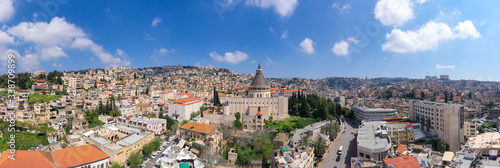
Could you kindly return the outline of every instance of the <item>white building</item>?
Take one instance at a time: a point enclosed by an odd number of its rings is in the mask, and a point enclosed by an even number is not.
[[[387,122],[383,121],[363,121],[359,128],[358,132],[357,147],[357,156],[361,158],[372,159],[376,161],[381,161],[387,157],[392,144],[387,132]]]
[[[175,100],[174,102],[168,105],[168,111],[167,115],[172,118],[180,122],[184,120],[190,120],[190,117],[191,113],[199,111],[201,106],[203,105],[203,100],[202,98],[192,97],[186,97],[188,98],[183,98]]]
[[[235,112],[240,112],[242,117],[241,116],[241,121],[243,124],[243,129],[249,131],[262,130],[265,124],[265,121],[269,119],[270,116],[272,116],[274,120],[281,120],[289,118],[288,113],[288,98],[282,94],[278,96],[272,96],[270,91],[270,87],[267,82],[266,78],[264,77],[263,72],[259,65],[258,69],[256,70],[256,74],[251,83],[248,90],[248,96],[244,97],[221,97],[221,103],[224,104],[223,111],[224,115],[234,116]]]
[[[394,109],[373,108],[370,108],[363,106],[355,106],[354,105],[353,110],[354,115],[358,121],[375,119],[394,118],[396,117],[397,111]]]

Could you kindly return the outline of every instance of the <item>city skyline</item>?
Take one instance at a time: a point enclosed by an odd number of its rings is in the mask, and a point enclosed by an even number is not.
[[[0,22],[3,26],[0,32],[0,52],[18,52],[19,72],[41,70],[71,71],[90,68],[104,68],[114,65],[134,67],[149,67],[181,64],[219,67],[242,73],[252,73],[259,62],[267,72],[266,77],[277,78],[299,77],[311,79],[329,77],[397,77],[422,78],[426,75],[450,75],[450,79],[471,79],[485,81],[499,81],[500,77],[495,76],[493,72],[499,70],[495,63],[500,60],[494,56],[493,48],[498,42],[494,40],[499,36],[497,20],[500,16],[500,11],[494,8],[500,2],[492,1],[475,2],[473,6],[465,2],[421,0],[415,1],[405,0],[401,1],[383,0],[370,2],[352,1],[294,1],[240,0],[146,2],[107,2],[88,4],[76,1],[46,3],[13,1],[8,0],[1,3]],[[6,72],[6,63],[1,63],[2,73]],[[390,4],[397,5],[399,10],[392,10]]]

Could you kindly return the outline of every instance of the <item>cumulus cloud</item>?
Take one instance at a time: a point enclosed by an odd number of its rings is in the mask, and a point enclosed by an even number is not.
[[[277,64],[279,63],[275,62],[268,57],[266,57],[268,63],[276,65],[279,65]]]
[[[295,9],[298,5],[298,1],[296,0],[247,0],[245,4],[252,6],[256,6],[265,9],[269,8],[273,8],[275,12],[279,14],[282,17],[288,17],[292,15]]]
[[[34,45],[34,47],[37,52],[36,54],[25,54],[27,58],[30,56],[29,58],[47,60],[56,59],[62,57],[68,57],[63,50],[68,48],[72,49],[76,48],[81,49],[88,49],[92,51],[95,56],[99,57],[104,64],[129,66],[130,62],[126,59],[121,59],[113,56],[104,50],[102,46],[96,44],[91,40],[87,38],[87,34],[83,32],[83,30],[75,25],[67,22],[65,18],[53,17],[50,22],[22,22],[16,25],[6,29],[8,33],[23,41],[20,42],[28,42]]]
[[[226,52],[223,57],[216,52],[215,51],[210,53],[209,56],[213,58],[215,60],[221,62],[226,62],[232,64],[237,64],[249,58],[248,54],[237,50],[233,53],[234,52]]]
[[[302,48],[302,50],[304,53],[311,54],[315,53],[314,47],[312,46],[316,43],[312,42],[314,41],[308,38],[304,38],[306,39],[299,44]]]
[[[283,31],[281,36],[280,39],[284,39],[288,38],[288,31],[286,30],[284,31]]]
[[[342,40],[339,42],[335,43],[332,49],[331,50],[333,53],[339,56],[345,56],[349,54],[349,45],[346,41]]]
[[[472,22],[470,21],[459,22],[457,26],[452,29],[447,25],[440,22],[430,21],[416,30],[403,31],[399,29],[394,29],[386,35],[386,43],[382,45],[382,50],[400,53],[415,53],[419,51],[423,51],[432,50],[438,48],[439,42],[450,39],[460,38],[461,39],[470,38],[475,39],[481,36],[479,32],[477,32]]]
[[[455,69],[455,65],[444,65],[436,64],[436,68],[439,69]]]
[[[13,1],[11,0],[0,0],[0,22],[4,22],[9,20],[14,14],[15,10],[13,5]]]
[[[40,59],[45,60],[58,59],[56,58],[63,57],[68,57],[67,55],[60,47],[56,46],[54,46],[50,47],[41,49],[40,54]]]
[[[412,8],[413,4],[410,0],[379,0],[376,5],[374,11],[375,14],[375,18],[379,20],[383,25],[390,26],[392,25],[397,26],[402,25],[407,21],[414,18],[415,16],[414,12]]]
[[[159,23],[163,20],[159,17],[155,17],[152,22],[151,26],[154,27],[156,27],[158,23]]]

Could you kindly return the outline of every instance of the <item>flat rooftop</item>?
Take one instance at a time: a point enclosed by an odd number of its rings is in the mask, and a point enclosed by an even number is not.
[[[467,143],[469,146],[469,148],[475,149],[490,148],[488,149],[500,148],[500,133],[498,132],[486,132],[473,137],[471,137],[469,138]]]
[[[382,152],[391,147],[391,143],[387,135],[387,131],[384,129],[382,129],[382,125],[387,125],[387,122],[383,121],[370,121],[366,122],[363,122],[363,125],[359,128],[358,132],[358,136],[357,140],[358,144],[358,149],[370,150],[376,153]],[[379,135],[386,133],[386,137],[381,136]]]

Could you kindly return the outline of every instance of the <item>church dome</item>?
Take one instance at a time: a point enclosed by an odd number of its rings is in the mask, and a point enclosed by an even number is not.
[[[253,79],[249,88],[252,90],[259,90],[270,89],[269,84],[268,86],[267,80],[264,76],[263,74],[263,70],[261,68],[259,63],[258,69],[256,70],[256,74]]]

